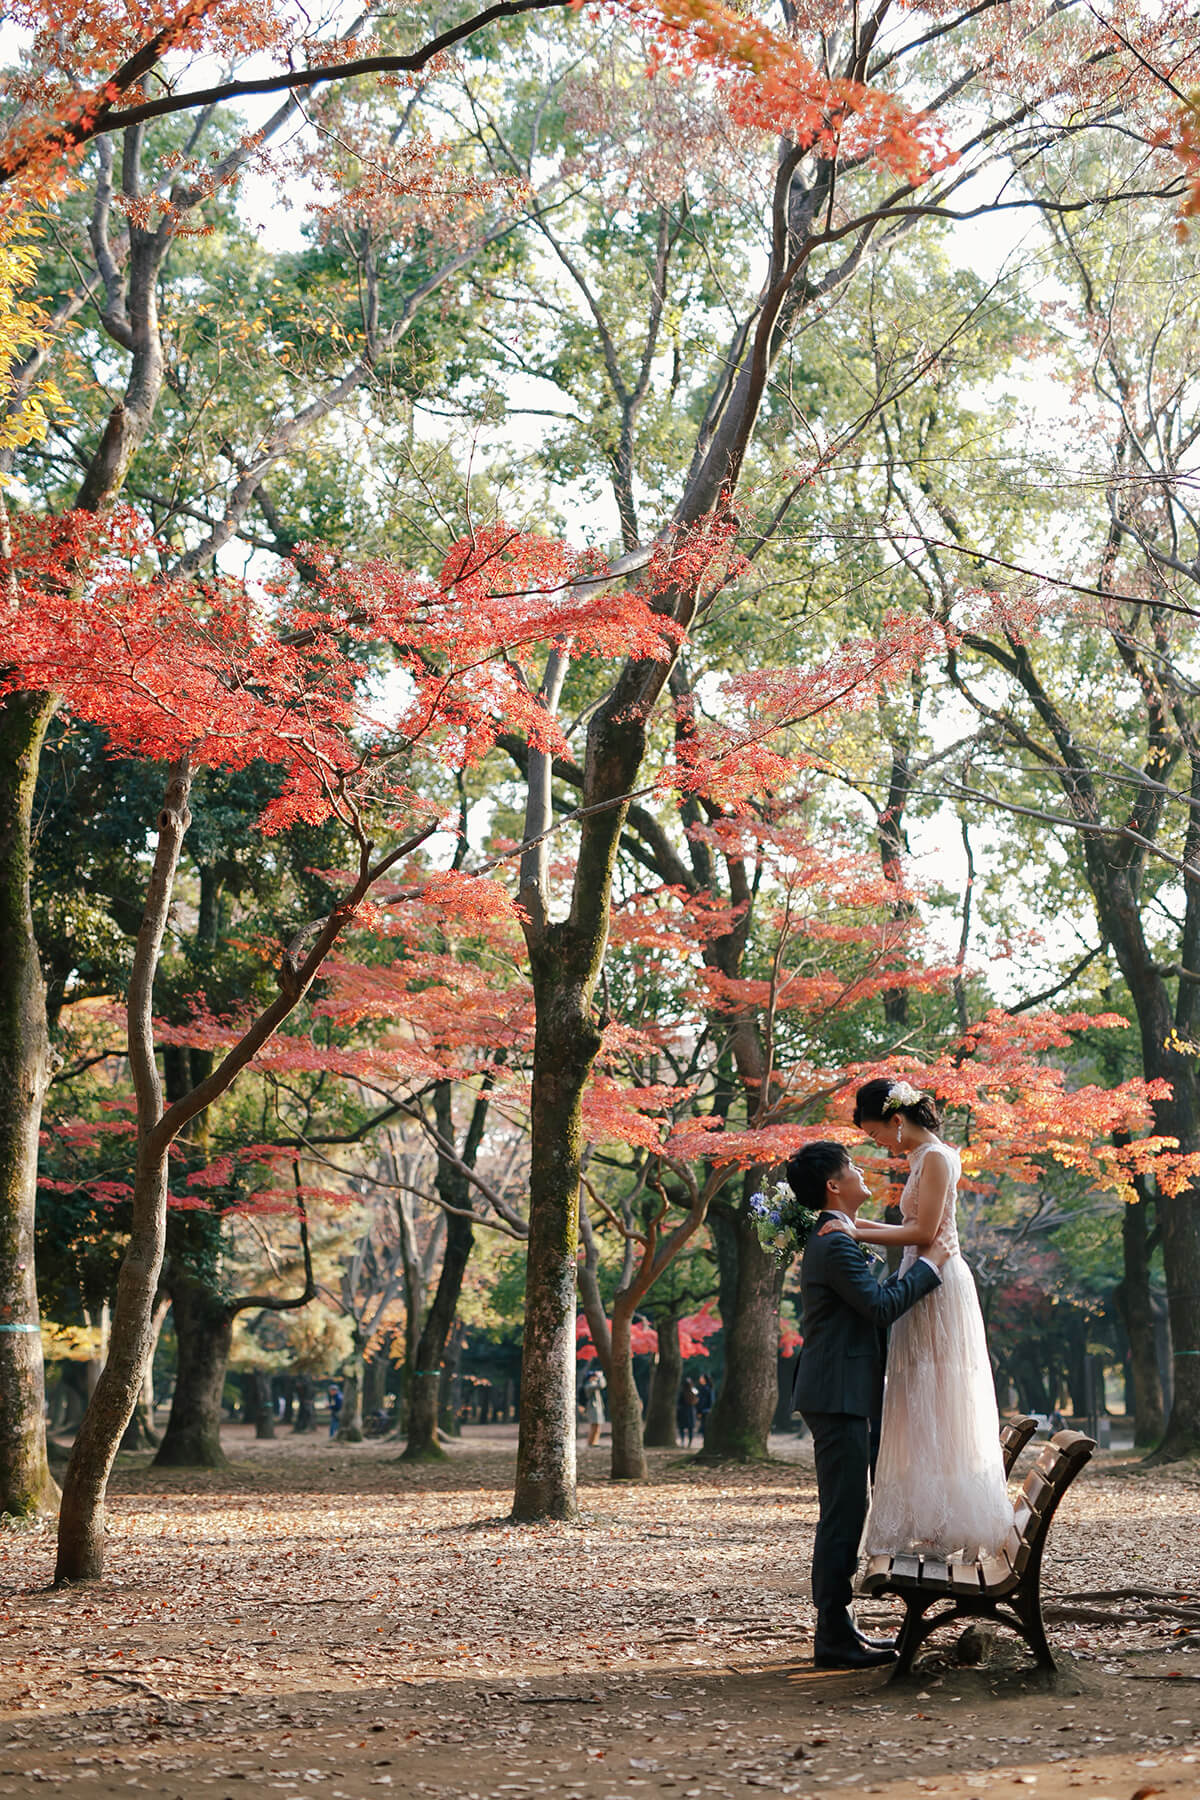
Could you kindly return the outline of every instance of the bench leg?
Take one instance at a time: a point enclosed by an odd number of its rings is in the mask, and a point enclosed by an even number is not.
[[[944,1594],[926,1597],[905,1594],[905,1616],[897,1642],[897,1663],[892,1672],[892,1680],[911,1674],[915,1656],[925,1642],[942,1626],[982,1618],[1017,1631],[1030,1649],[1039,1668],[1052,1672],[1057,1670],[1041,1619],[1039,1595],[1035,1592],[1014,1594],[1005,1604],[1005,1610],[996,1609],[960,1611],[957,1604],[928,1617],[931,1608],[953,1596]]]
[[[1039,1668],[1055,1673],[1056,1665],[1047,1638],[1041,1613],[1039,1588],[1035,1587],[1030,1590],[1019,1590],[1010,1603],[1020,1620],[1022,1632]]]
[[[910,1673],[916,1652],[941,1621],[940,1619],[928,1620],[924,1617],[930,1605],[937,1602],[905,1595],[905,1617],[897,1641],[897,1663],[891,1678],[903,1677]]]

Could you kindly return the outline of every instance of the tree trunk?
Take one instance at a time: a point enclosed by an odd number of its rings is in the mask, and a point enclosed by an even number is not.
[[[177,1377],[168,1421],[153,1467],[223,1467],[227,1464],[220,1442],[222,1400],[233,1331],[233,1317],[226,1302],[214,1294],[208,1286],[175,1271],[170,1284],[177,1341]]]
[[[254,1420],[256,1440],[273,1440],[276,1434],[274,1401],[271,1376],[267,1371],[257,1370],[251,1376],[254,1398]]]
[[[676,1405],[682,1378],[682,1359],[679,1335],[679,1314],[670,1310],[657,1319],[658,1354],[654,1365],[645,1422],[644,1442],[647,1447],[675,1448],[678,1442],[675,1423]]]
[[[642,1406],[634,1379],[631,1333],[634,1303],[624,1292],[619,1292],[614,1299],[611,1338],[611,1369],[608,1392],[612,1442],[611,1478],[615,1480],[646,1480],[648,1471],[643,1444]]]
[[[411,1427],[412,1397],[416,1383],[415,1371],[420,1367],[418,1353],[422,1315],[424,1308],[424,1283],[416,1248],[413,1221],[405,1196],[397,1196],[396,1206],[405,1306],[404,1340],[405,1348],[404,1361],[400,1374],[394,1436],[405,1436]],[[444,1233],[446,1214],[441,1214],[438,1221]],[[433,1417],[433,1431],[436,1439],[436,1405]],[[423,1426],[423,1441],[427,1441],[428,1425]]]
[[[363,1407],[364,1417],[369,1420],[384,1411],[387,1391],[388,1359],[385,1344],[377,1347],[375,1354],[364,1366]]]
[[[315,1427],[314,1389],[311,1377],[303,1373],[295,1377],[294,1387],[295,1393],[293,1428],[295,1434],[311,1432]]]
[[[517,1468],[512,1518],[517,1523],[577,1517],[575,1317],[582,1141],[581,1096],[602,1041],[592,1009],[607,943],[613,874],[619,840],[645,747],[646,722],[669,674],[669,661],[629,663],[588,727],[583,780],[584,806],[568,917],[552,924],[547,844],[552,815],[553,758],[548,751],[531,751],[519,891],[535,1006],[535,1032],[531,1087],[529,1226]],[[568,664],[565,652],[554,649],[539,695],[550,710],[556,708]]]
[[[1081,1320],[1073,1317],[1065,1346],[1066,1370],[1066,1382],[1071,1398],[1070,1411],[1078,1417],[1090,1414],[1089,1404],[1088,1363],[1086,1330]],[[1047,1388],[1051,1395],[1056,1397],[1060,1384],[1054,1370],[1047,1370]]]
[[[719,1206],[709,1216],[718,1257],[721,1314],[724,1325],[725,1374],[710,1416],[702,1454],[704,1458],[755,1461],[768,1457],[767,1441],[777,1405],[778,1312],[784,1265],[762,1249],[743,1206]]]
[[[1018,1403],[1023,1412],[1049,1413],[1053,1408],[1053,1402],[1046,1386],[1045,1377],[1031,1348],[1030,1351],[1014,1357],[1012,1361],[1012,1376],[1018,1391]]]
[[[580,1228],[584,1246],[584,1257],[578,1262],[577,1277],[579,1294],[599,1365],[607,1382],[611,1375],[610,1330],[599,1283],[599,1247],[587,1213],[585,1199],[581,1193],[579,1211]],[[627,1241],[627,1274],[632,1265]]]
[[[60,1406],[61,1416],[57,1416],[51,1429],[65,1433],[73,1433],[78,1427],[90,1398],[91,1390],[88,1380],[88,1364],[81,1361],[67,1361],[59,1365],[60,1377]]]
[[[411,1368],[408,1403],[408,1432],[403,1460],[440,1460],[445,1454],[438,1437],[438,1408],[441,1368],[456,1315],[464,1276],[474,1244],[473,1223],[459,1213],[447,1213],[445,1249],[437,1287],[416,1344],[415,1365]]]
[[[462,1342],[462,1333],[452,1327],[443,1361],[439,1391],[439,1428],[443,1436],[455,1438],[461,1436],[461,1421],[460,1417],[461,1387],[460,1373]]]
[[[543,1021],[541,1012],[553,1012],[550,996],[538,1010],[533,1078],[533,1143],[529,1173],[529,1249],[525,1266],[525,1324],[513,1518],[516,1522],[576,1518],[576,1256],[579,1234],[579,1153],[581,1149],[581,1094],[600,1039],[588,1018]]]
[[[156,1407],[154,1376],[154,1360],[164,1324],[170,1309],[170,1298],[160,1298],[153,1322],[153,1340],[150,1358],[144,1374],[142,1400],[147,1424],[156,1446],[158,1441],[157,1434]]]
[[[34,937],[29,895],[31,810],[40,749],[55,706],[52,697],[39,694],[13,694],[0,703],[0,1119],[0,1514],[26,1519],[54,1513],[59,1495],[46,1459],[45,1384],[34,1261],[34,1236],[38,1143],[44,1097],[50,1072],[44,986]]]
[[[576,1518],[576,1377],[575,1332],[582,1091],[601,1040],[579,989],[556,961],[552,947],[549,955],[540,947],[531,956],[537,1012],[531,1106],[530,1226],[528,1244],[517,1473],[512,1516],[515,1522]]]
[[[362,1416],[362,1381],[358,1368],[346,1377],[343,1386],[343,1404],[335,1441],[343,1443],[358,1443],[363,1441]]]
[[[104,1565],[105,1495],[113,1461],[136,1401],[155,1342],[155,1306],[165,1246],[169,1140],[161,1136],[162,1090],[153,1050],[153,987],[183,839],[189,824],[190,764],[184,758],[171,767],[158,824],[158,841],[130,976],[128,1009],[128,1050],[138,1109],[138,1134],[130,1235],[120,1269],[107,1358],[76,1438],[64,1480],[59,1525],[55,1585],[102,1578]]]
[[[1200,1453],[1200,1193],[1194,1184],[1173,1195],[1160,1191],[1155,1200],[1160,1232],[1173,1357],[1172,1399],[1163,1439],[1154,1455],[1156,1461],[1172,1460]],[[1154,1102],[1155,1130],[1177,1139],[1181,1153],[1190,1154],[1200,1151],[1200,1095],[1192,1055],[1175,1046],[1175,1026],[1165,989],[1156,972],[1139,972],[1143,978],[1129,984],[1138,1014],[1144,1069],[1148,1079],[1162,1078],[1171,1085],[1171,1098]]]
[[[438,1404],[440,1369],[429,1370],[417,1368],[411,1371],[407,1408],[407,1438],[402,1460],[439,1461],[445,1457],[438,1429]]]
[[[1172,1350],[1172,1398],[1164,1437],[1155,1455],[1158,1460],[1171,1460],[1200,1454],[1200,1195],[1194,1185],[1178,1195],[1160,1195],[1158,1200]],[[1181,1133],[1181,1146],[1194,1151],[1199,1146],[1196,1134],[1190,1134],[1186,1146]]]
[[[1149,1224],[1146,1199],[1125,1207],[1122,1220],[1124,1262],[1122,1279],[1114,1292],[1114,1301],[1127,1334],[1129,1346],[1129,1368],[1135,1447],[1151,1449],[1161,1441],[1165,1425],[1164,1399],[1158,1366],[1150,1283]]]
[[[55,1585],[101,1579],[104,1571],[105,1495],[113,1461],[138,1397],[146,1362],[151,1354],[153,1309],[165,1240],[167,1170],[165,1153],[147,1157],[136,1173],[134,1192],[134,1226],[120,1269],[109,1352],[75,1440],[64,1481],[60,1512]]]
[[[143,1384],[120,1442],[120,1450],[125,1451],[135,1451],[143,1449],[157,1449],[160,1440],[151,1423]]]

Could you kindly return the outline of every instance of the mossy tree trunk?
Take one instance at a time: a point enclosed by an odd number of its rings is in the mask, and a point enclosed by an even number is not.
[[[365,1419],[372,1420],[385,1409],[387,1390],[388,1360],[386,1344],[379,1344],[371,1358],[364,1363],[363,1411]]]
[[[302,1308],[316,1293],[305,1209],[300,1203],[298,1217],[305,1278],[302,1292],[290,1298],[257,1293],[232,1299],[219,1288],[218,1254],[222,1219],[214,1214],[194,1213],[181,1223],[165,1281],[172,1300],[177,1340],[177,1375],[168,1422],[153,1466],[219,1468],[227,1465],[220,1439],[224,1390],[236,1316],[245,1311],[280,1312]],[[261,1436],[274,1436],[273,1416],[268,1430],[257,1432]],[[270,1381],[266,1378],[267,1409],[270,1413]]]
[[[355,1368],[343,1381],[343,1404],[334,1441],[344,1443],[358,1443],[363,1441],[361,1359]]]
[[[567,916],[552,921],[548,845],[554,817],[552,753],[525,743],[516,754],[528,782],[519,893],[535,1003],[535,1037],[531,1087],[530,1214],[515,1521],[576,1516],[574,1324],[582,1094],[602,1039],[593,1004],[607,940],[613,869],[643,763],[651,716],[672,674],[681,639],[722,587],[737,522],[731,510],[774,366],[815,290],[807,284],[808,259],[821,240],[821,216],[832,194],[836,168],[825,161],[814,166],[786,136],[781,142],[771,197],[772,231],[767,270],[736,326],[708,401],[672,526],[653,547],[638,548],[632,444],[616,488],[626,555],[614,564],[610,579],[654,570],[647,590],[667,629],[659,658],[631,657],[589,720],[579,780],[578,847]],[[649,369],[674,238],[664,216],[648,326],[650,350],[640,364]],[[609,338],[604,367],[628,428],[637,383],[621,375],[620,354]],[[553,650],[538,697],[549,711],[557,712],[567,668],[566,651]],[[663,835],[648,818],[641,827],[658,843]],[[848,280],[857,259],[848,258],[837,280]],[[708,537],[693,536],[703,522]]]
[[[129,1058],[138,1110],[138,1133],[130,1237],[120,1268],[107,1357],[77,1434],[64,1480],[59,1524],[55,1585],[102,1578],[104,1566],[105,1497],[111,1466],[135,1405],[154,1346],[155,1306],[164,1251],[169,1137],[162,1130],[162,1089],[153,1042],[153,988],[183,840],[190,821],[191,766],[184,758],[171,768],[158,823],[157,845],[130,978],[128,1013]]]
[[[575,1323],[582,1091],[601,1041],[591,1013],[591,990],[599,971],[603,940],[591,947],[562,943],[566,934],[557,927],[549,943],[539,946],[531,956],[537,1012],[531,1106],[530,1212],[522,1358],[518,1466],[513,1512],[516,1522],[576,1518],[576,1392]]]
[[[408,1460],[437,1460],[445,1455],[440,1442],[438,1420],[442,1367],[453,1326],[463,1281],[475,1239],[471,1221],[458,1215],[448,1215],[443,1261],[436,1289],[417,1341],[415,1366],[411,1372],[406,1446],[402,1456]]]
[[[676,1409],[683,1368],[679,1330],[680,1312],[673,1307],[659,1315],[657,1322],[658,1351],[653,1370],[645,1421],[644,1440],[646,1447],[673,1448],[677,1446]]]
[[[301,1373],[295,1377],[295,1399],[292,1429],[294,1434],[302,1434],[312,1432],[315,1428],[316,1420],[314,1398],[314,1384],[311,1376],[306,1373]]]
[[[631,1274],[615,1296],[613,1310],[610,1387],[610,1411],[612,1423],[612,1474],[614,1479],[644,1479],[647,1473],[644,1446],[642,1405],[634,1379],[631,1337],[633,1318],[642,1301],[702,1226],[726,1176],[711,1171],[702,1189],[688,1168],[680,1166],[685,1192],[674,1199],[686,1208],[683,1218],[668,1231],[662,1230],[671,1200],[662,1184],[652,1183],[658,1198],[646,1214],[642,1231],[635,1236],[639,1248]],[[679,1350],[677,1317],[673,1317],[676,1356]]]
[[[363,897],[380,878],[433,834],[429,825],[372,863],[372,845],[363,841],[358,877],[341,905],[320,922],[307,953],[287,958],[278,996],[260,1012],[210,1075],[165,1109],[154,1036],[153,988],[183,837],[189,822],[190,765],[186,759],[172,766],[159,822],[158,842],[130,978],[128,1011],[130,1063],[137,1106],[138,1135],[130,1238],[120,1272],[107,1361],[80,1428],[65,1478],[60,1515],[56,1583],[101,1579],[104,1566],[104,1501],[111,1467],[153,1348],[153,1312],[165,1245],[168,1164],[172,1143],[216,1100],[224,1094],[301,1002]],[[282,1310],[305,1302],[315,1293],[304,1204],[297,1202],[306,1272],[305,1295],[296,1301],[265,1295],[246,1296],[227,1307],[229,1325],[239,1309]],[[184,1331],[176,1310],[176,1325],[182,1365]]]
[[[222,1401],[233,1332],[233,1316],[226,1298],[214,1293],[208,1283],[178,1270],[168,1277],[177,1341],[177,1372],[169,1417],[153,1465],[157,1467],[224,1467],[227,1461],[221,1446]]]
[[[648,1471],[644,1450],[642,1403],[634,1378],[631,1332],[636,1303],[626,1294],[618,1294],[614,1300],[611,1337],[611,1373],[608,1393],[612,1443],[611,1458],[611,1477],[616,1480],[646,1480]]]
[[[473,1189],[468,1171],[473,1170],[481,1147],[489,1109],[490,1083],[486,1083],[475,1099],[460,1153],[456,1148],[451,1082],[438,1082],[433,1093],[437,1151],[436,1190],[444,1209],[445,1235],[442,1265],[432,1301],[410,1350],[407,1437],[403,1458],[410,1460],[437,1460],[445,1455],[439,1440],[439,1410],[442,1368],[456,1317],[464,1278],[474,1244],[474,1228],[470,1216]],[[420,1285],[411,1246],[405,1256],[406,1287],[414,1294]]]
[[[276,1435],[276,1416],[271,1376],[266,1370],[255,1370],[251,1375],[254,1404],[254,1418],[256,1440],[273,1440]]]
[[[46,1460],[45,1385],[34,1255],[38,1139],[51,1066],[44,989],[30,907],[30,836],[33,795],[41,746],[55,706],[52,696],[19,692],[0,701],[0,981],[0,1514],[29,1520],[56,1510],[59,1493]]]
[[[1113,1295],[1129,1340],[1135,1446],[1152,1448],[1162,1440],[1165,1426],[1164,1396],[1157,1356],[1150,1279],[1151,1234],[1145,1200],[1139,1204],[1126,1206],[1122,1220],[1123,1254],[1123,1276]]]
[[[762,1249],[743,1203],[724,1203],[714,1210],[710,1222],[717,1251],[721,1286],[720,1309],[724,1322],[725,1374],[708,1420],[703,1457],[750,1462],[768,1457],[768,1440],[778,1401],[779,1302],[784,1265]]]

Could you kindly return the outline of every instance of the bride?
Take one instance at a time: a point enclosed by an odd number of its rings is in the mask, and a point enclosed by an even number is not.
[[[910,1172],[900,1199],[901,1225],[855,1223],[851,1234],[864,1243],[905,1247],[900,1271],[905,1272],[923,1248],[937,1242],[949,1252],[938,1291],[895,1321],[889,1334],[880,1449],[862,1547],[869,1555],[906,1549],[941,1558],[995,1554],[1014,1523],[1003,1467],[996,1402],[983,1322],[971,1273],[959,1252],[955,1208],[960,1162],[956,1151],[941,1140],[934,1102],[906,1083],[876,1079],[857,1090],[853,1120],[883,1149],[906,1156]],[[830,1220],[822,1232],[848,1227]]]

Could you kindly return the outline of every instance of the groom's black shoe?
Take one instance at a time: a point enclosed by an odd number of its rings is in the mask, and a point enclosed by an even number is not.
[[[864,1641],[829,1649],[814,1649],[814,1664],[818,1669],[863,1670],[892,1664],[897,1660],[895,1650],[891,1648],[870,1648]]]
[[[860,1645],[869,1650],[876,1651],[884,1650],[895,1651],[898,1639],[893,1637],[879,1639],[867,1637],[863,1632],[856,1631],[856,1636]]]

